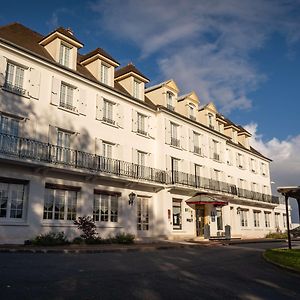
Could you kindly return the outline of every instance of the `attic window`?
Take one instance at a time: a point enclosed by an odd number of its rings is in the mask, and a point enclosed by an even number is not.
[[[102,63],[101,66],[101,70],[100,79],[101,83],[108,84],[108,73],[109,67],[106,65]]]
[[[195,113],[195,106],[191,104],[189,106],[189,118],[192,120],[196,120]]]
[[[136,80],[134,80],[133,85],[133,97],[134,97],[139,99],[140,97],[140,82],[139,82]]]
[[[209,113],[208,116],[208,124],[211,129],[214,129],[213,120],[213,115]]]
[[[174,107],[173,100],[174,95],[170,92],[167,92],[167,108],[170,110],[174,111]]]
[[[70,60],[71,48],[61,43],[60,47],[59,62],[61,64],[67,67],[71,66],[70,65]]]

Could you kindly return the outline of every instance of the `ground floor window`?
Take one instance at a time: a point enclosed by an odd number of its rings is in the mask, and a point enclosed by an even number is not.
[[[44,211],[43,218],[53,220],[76,220],[77,202],[77,195],[78,189],[76,188],[64,186],[52,186],[46,184],[46,192],[44,206]]]
[[[22,219],[24,216],[24,211],[25,203],[27,196],[27,184],[11,183],[4,181],[4,182],[0,180],[0,218],[13,219]]]
[[[217,225],[217,230],[223,230],[223,220],[222,213],[222,209],[221,207],[217,207],[216,209]]]
[[[248,211],[244,209],[241,209],[240,212],[240,218],[241,226],[243,227],[247,227],[248,225]]]
[[[268,212],[264,212],[265,218],[265,227],[270,227],[270,214],[272,213]]]
[[[260,211],[255,211],[253,212],[254,220],[254,227],[259,227],[260,225]]]
[[[94,200],[93,217],[94,221],[109,222],[118,222],[118,194],[107,194],[103,193],[99,192],[101,193],[95,193],[94,196]]]
[[[279,217],[280,213],[275,213],[275,228],[278,229],[279,229]]]
[[[142,197],[138,197],[137,200],[137,230],[145,231],[149,230],[149,198]]]
[[[182,228],[182,207],[181,209],[182,200],[180,199],[173,199],[173,229],[176,230],[181,230]]]
[[[287,226],[286,218],[286,214],[283,214],[283,227],[286,228]]]

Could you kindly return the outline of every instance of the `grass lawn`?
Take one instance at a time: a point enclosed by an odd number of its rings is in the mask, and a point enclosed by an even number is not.
[[[291,268],[300,272],[300,249],[291,249],[293,250],[285,249],[270,249],[265,251],[264,256],[269,260],[275,263]]]

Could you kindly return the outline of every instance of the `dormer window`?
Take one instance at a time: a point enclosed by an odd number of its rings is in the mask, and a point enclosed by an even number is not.
[[[62,43],[61,43],[60,47],[59,62],[61,64],[67,67],[70,67],[70,60],[71,52],[71,48]]]
[[[171,92],[167,92],[167,108],[170,110],[174,111],[173,98],[174,96]]]
[[[136,80],[134,80],[133,85],[133,97],[134,97],[139,99],[140,97],[139,98],[140,94],[140,82],[139,82]]]
[[[213,119],[213,115],[209,113],[208,116],[208,124],[211,129],[214,129]]]
[[[190,104],[188,108],[189,110],[189,118],[193,120],[196,120],[195,113],[195,106],[191,104]]]
[[[101,70],[100,79],[101,83],[108,85],[106,84],[108,84],[108,80],[109,68],[108,66],[102,63],[101,66]]]

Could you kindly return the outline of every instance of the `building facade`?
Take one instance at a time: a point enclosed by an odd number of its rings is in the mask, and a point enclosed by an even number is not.
[[[122,232],[132,233],[138,238],[152,238],[163,237],[171,239],[204,236],[205,224],[211,236],[224,235],[226,225],[230,226],[232,237],[262,237],[269,232],[286,229],[284,206],[271,194],[269,166],[270,160],[251,147],[249,143],[250,133],[218,113],[213,103],[201,107],[197,95],[193,92],[181,96],[174,80],[169,80],[154,86],[149,85],[149,79],[131,64],[121,68],[118,62],[100,47],[82,56],[78,51],[84,46],[71,32],[63,28],[59,28],[44,37],[20,24],[14,23],[0,28],[0,243],[21,243],[41,233],[52,231],[64,231],[70,238],[80,235],[73,222],[78,216],[93,216],[99,235],[104,237]]]

